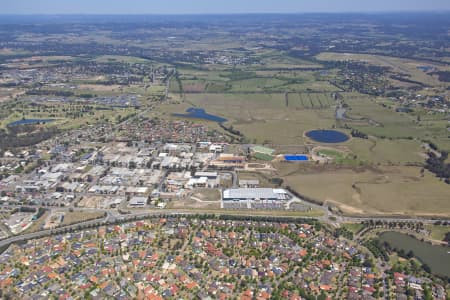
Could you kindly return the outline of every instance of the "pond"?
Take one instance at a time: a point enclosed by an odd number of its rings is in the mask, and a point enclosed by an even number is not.
[[[227,119],[214,115],[206,113],[205,109],[199,108],[190,108],[186,110],[187,114],[181,114],[175,113],[172,115],[179,117],[193,118],[198,119],[202,119],[215,122],[222,123],[227,121]]]
[[[430,267],[433,273],[448,276],[450,276],[450,248],[448,247],[431,245],[427,243],[405,234],[397,232],[385,232],[379,235],[381,242],[386,242],[393,248],[402,249],[406,252],[413,251],[415,257]]]
[[[13,122],[9,123],[7,126],[27,125],[42,124],[50,123],[51,122],[56,121],[53,119],[23,119]]]
[[[349,138],[345,133],[339,131],[333,130],[313,130],[308,132],[307,131],[306,136],[313,140],[317,142],[324,143],[341,143],[346,141],[350,139]]]

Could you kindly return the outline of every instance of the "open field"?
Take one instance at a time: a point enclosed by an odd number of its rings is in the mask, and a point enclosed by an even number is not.
[[[95,61],[101,63],[115,63],[117,62],[134,64],[132,63],[139,63],[144,64],[151,63],[151,61],[149,60],[137,57],[129,56],[109,55],[103,55],[95,58]]]
[[[363,227],[364,229],[364,225],[357,223],[345,223],[341,226],[345,228],[354,234],[358,233]]]
[[[323,158],[331,160],[336,163],[339,164],[346,164],[350,165],[354,164],[358,164],[360,162],[354,157],[356,156],[350,153],[337,150],[330,147],[319,147],[314,149],[316,155],[318,155]]]
[[[377,168],[339,168],[326,166],[318,168],[301,165],[284,165],[279,167],[280,177],[285,178],[285,184],[290,186],[303,195],[322,201],[335,204],[348,214],[384,214],[417,215],[433,215],[448,216],[450,212],[450,203],[448,199],[448,185],[436,179],[434,175],[426,171],[422,178],[420,174],[420,168],[414,167],[391,167],[385,166]]]
[[[277,52],[263,49],[264,50],[257,51],[257,55],[261,60],[261,64],[264,69],[291,69],[312,68],[319,68],[323,67],[318,63],[314,63],[302,59],[291,57],[282,53]]]
[[[327,81],[318,78],[315,71],[304,71],[277,69],[271,69],[247,67],[245,70],[225,70],[214,69],[209,71],[205,70],[190,69],[182,68],[179,71],[184,93],[273,93],[296,92],[333,92],[339,90]],[[172,81],[170,87],[170,91],[176,93],[180,93],[180,88],[177,82]]]
[[[19,55],[24,55],[31,54],[31,52],[22,50],[7,48],[0,48],[0,56],[4,56]]]
[[[24,93],[18,88],[14,88],[8,87],[10,88],[0,88],[0,103],[5,102],[11,100],[16,97]]]
[[[289,106],[286,107],[285,94],[194,94],[186,95],[186,102],[169,106],[162,106],[158,110],[164,112],[166,117],[170,117],[171,111],[182,113],[191,106],[205,108],[208,113],[220,116],[228,119],[227,126],[230,125],[239,130],[247,137],[249,142],[266,143],[272,144],[276,149],[278,145],[302,145],[311,141],[302,135],[308,130],[320,128],[331,128],[335,123],[333,102],[327,93],[318,94],[296,93],[288,95]],[[347,148],[347,152],[353,153],[356,157],[342,162],[354,164],[361,162],[370,164],[387,163],[399,164],[410,163],[420,163],[424,161],[423,151],[420,140],[401,139],[373,138],[367,139],[354,138],[344,144]],[[347,96],[353,108],[348,114],[352,117],[365,119],[361,121],[345,121],[352,126],[361,130],[368,128],[368,134],[379,129],[381,135],[391,135],[395,137],[412,136],[418,139],[421,138],[420,133],[425,131],[425,127],[415,127],[412,119],[407,116],[401,116],[397,113],[372,102],[367,96],[355,94]],[[387,126],[381,127],[367,125],[368,118],[377,118],[379,123],[384,122]],[[444,132],[442,132],[442,140],[444,140]],[[213,122],[209,125],[215,126]],[[324,107],[325,102],[328,106]]]
[[[33,232],[40,231],[44,225],[46,221],[51,214],[51,212],[49,211],[45,211],[45,212],[40,218],[33,222],[31,226],[24,231],[24,233],[29,233]]]
[[[5,66],[12,68],[24,69],[31,68],[42,67],[46,67],[56,65],[61,62],[69,62],[74,60],[77,58],[70,56],[65,56],[61,55],[59,56],[31,56],[12,59],[8,60]]]
[[[328,109],[336,106],[336,102],[332,98],[330,93],[288,93],[287,104],[288,107],[306,109]]]
[[[86,221],[103,217],[104,213],[103,212],[99,212],[79,211],[74,211],[72,212],[66,212],[64,216],[64,219],[60,226],[63,226],[78,223]]]
[[[118,116],[125,117],[136,112],[135,108],[114,108],[87,104],[67,103],[52,103],[44,104],[39,108],[38,108],[27,103],[21,103],[17,102],[12,104],[8,104],[8,109],[10,113],[3,116],[0,112],[0,128],[5,128],[9,123],[23,119],[55,119],[55,121],[47,124],[44,126],[56,126],[60,129],[68,129],[77,128],[84,125],[93,124],[102,121],[108,121],[116,124]],[[92,109],[88,111],[84,108],[89,105]]]
[[[423,121],[417,122],[417,117],[409,114],[399,113],[388,107],[383,107],[383,98],[376,98],[356,93],[344,93],[344,102],[351,107],[347,112],[348,119],[343,122],[369,135],[385,138],[394,139],[420,139],[430,140],[438,145],[440,149],[450,149],[450,139],[448,139],[449,132],[446,128],[446,124],[445,115],[429,117],[425,116]]]
[[[94,84],[80,84],[78,87],[79,89],[87,91],[102,92],[111,92],[120,91],[120,85],[114,85]]]
[[[369,133],[367,134],[397,138],[405,138],[411,136],[416,136],[423,133],[423,129],[414,123],[415,119],[408,115],[398,113],[391,109],[387,108],[376,102],[376,98],[356,93],[348,93],[344,94],[344,102],[351,107],[347,112],[347,115],[352,126],[363,129]]]
[[[285,94],[194,94],[186,96],[186,102],[197,107],[205,108],[208,113],[214,114],[228,119],[228,124],[239,130],[252,141],[261,143],[265,141],[274,144],[295,144],[302,143],[306,140],[303,136],[303,133],[308,130],[318,128],[330,128],[334,123],[334,111],[332,108],[318,109],[306,109],[286,107]],[[176,112],[183,113],[186,106],[179,106],[180,109],[175,108]]]
[[[167,207],[169,209],[207,209],[207,210],[211,209],[215,209],[219,210],[220,208],[220,201],[212,202],[200,202],[195,200],[191,198],[192,199],[178,199],[169,203]]]
[[[241,180],[259,180],[259,184],[263,187],[267,187],[276,188],[277,186],[270,181],[270,176],[263,174],[255,172],[238,171],[238,179]]]
[[[102,202],[104,201],[104,197],[98,196],[85,196],[77,203],[77,207],[92,208],[102,208]]]
[[[371,164],[392,164],[421,163],[424,161],[423,150],[419,141],[411,140],[395,140],[371,138],[369,139],[362,139],[354,138],[346,145],[356,157],[357,160]]]
[[[434,225],[426,225],[425,228],[430,231],[430,237],[434,240],[439,241],[443,241],[444,237],[445,237],[446,233],[450,232],[450,226]]]
[[[210,189],[204,188],[206,189],[197,189],[196,192],[191,196],[196,198],[200,201],[206,201],[219,202],[221,198],[221,195],[219,190],[217,189]]]
[[[175,209],[175,208],[186,209],[196,209],[194,208],[203,209],[220,209],[220,203],[221,197],[220,190],[216,189],[210,189],[204,188],[206,189],[197,189],[193,194],[186,198],[177,199],[169,203],[167,207]]]

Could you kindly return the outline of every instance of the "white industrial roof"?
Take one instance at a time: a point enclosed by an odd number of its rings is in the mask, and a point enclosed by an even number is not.
[[[198,177],[217,177],[218,175],[218,173],[216,172],[205,172],[199,171],[195,173],[195,176]]]
[[[223,195],[223,199],[281,199],[285,199],[284,195],[286,194],[286,191],[282,189],[260,188],[238,188],[234,189],[230,189],[224,190]]]
[[[259,184],[259,180],[257,179],[240,179],[239,182],[240,185],[243,184],[241,185],[246,184],[253,184],[257,185]]]
[[[134,197],[130,199],[129,204],[131,206],[141,205],[145,205],[147,201],[147,198],[145,197]]]

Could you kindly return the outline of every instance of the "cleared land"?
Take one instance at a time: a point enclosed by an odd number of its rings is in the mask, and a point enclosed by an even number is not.
[[[48,217],[50,216],[51,212],[49,211],[45,211],[45,212],[40,218],[33,222],[31,226],[24,231],[24,233],[28,233],[33,232],[40,231],[44,225]]]
[[[348,214],[390,214],[413,215],[431,215],[448,216],[450,212],[450,203],[448,199],[448,185],[436,179],[434,175],[425,170],[423,178],[420,173],[420,168],[414,167],[391,167],[385,166],[376,168],[348,168],[325,166],[318,168],[301,165],[280,165],[279,172],[285,183],[304,195],[321,201],[335,204]]]
[[[64,216],[63,222],[61,223],[61,227],[62,226],[79,223],[82,222],[103,217],[105,213],[101,212],[97,212],[79,211],[76,211],[72,212],[66,212]]]

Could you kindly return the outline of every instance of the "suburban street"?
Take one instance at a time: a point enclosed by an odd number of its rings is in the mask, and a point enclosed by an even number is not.
[[[99,219],[91,220],[57,228],[44,230],[40,230],[35,232],[22,234],[11,236],[0,241],[0,247],[8,245],[12,243],[33,239],[60,233],[66,230],[76,230],[85,226],[98,225],[98,226],[119,221],[124,222],[141,217],[163,215],[180,215],[211,213],[211,210],[203,211],[200,208],[194,211],[184,210],[157,210],[153,209],[151,210],[141,209],[140,212],[131,212],[128,214],[121,214],[116,210],[108,210],[88,208],[77,208],[77,211],[96,212],[106,212],[106,217]],[[310,205],[315,209],[319,209],[323,211],[324,215],[318,218],[310,217],[298,216],[298,218],[310,218],[317,219],[323,222],[336,226],[343,223],[350,222],[356,223],[368,221],[399,222],[410,222],[415,223],[419,222],[429,224],[436,222],[436,219],[419,218],[406,218],[384,217],[356,217],[342,216],[334,214],[326,207],[308,203]],[[214,214],[220,214],[233,215],[233,211],[225,210],[217,210]],[[68,211],[73,208],[59,208],[58,211]],[[283,214],[277,214],[277,217],[283,217]],[[286,217],[293,217],[290,215],[286,215]]]

